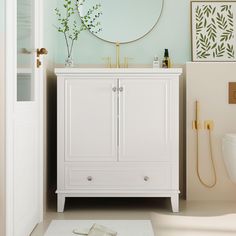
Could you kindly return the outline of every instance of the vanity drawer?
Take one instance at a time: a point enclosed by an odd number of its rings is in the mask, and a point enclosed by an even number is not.
[[[165,190],[171,188],[171,171],[170,166],[166,166],[156,167],[152,169],[131,169],[133,168],[125,169],[120,169],[116,168],[112,169],[104,168],[99,168],[95,169],[91,168],[81,168],[77,167],[67,166],[65,169],[65,188],[70,190],[77,189],[95,189],[107,189],[105,188],[114,189],[156,189]]]

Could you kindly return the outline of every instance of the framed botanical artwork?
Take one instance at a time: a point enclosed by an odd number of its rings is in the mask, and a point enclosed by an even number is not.
[[[191,1],[191,13],[192,35],[192,61],[236,61],[236,1]]]

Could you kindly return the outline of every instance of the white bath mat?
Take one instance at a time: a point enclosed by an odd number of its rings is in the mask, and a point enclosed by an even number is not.
[[[152,226],[151,221],[147,220],[53,220],[49,226],[44,236],[78,236],[78,234],[74,234],[72,230],[79,229],[87,231],[86,230],[86,229],[90,229],[94,223],[107,227],[117,232],[117,236],[154,236],[153,230]]]

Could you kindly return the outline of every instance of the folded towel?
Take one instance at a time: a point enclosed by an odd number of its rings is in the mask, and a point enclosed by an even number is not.
[[[102,225],[94,224],[91,228],[88,234],[88,236],[117,236],[117,232],[114,231]]]
[[[82,229],[78,228],[73,230],[73,233],[79,235],[84,236],[82,235],[91,236],[117,236],[117,232],[114,231],[102,225],[94,224],[93,225],[90,229]]]

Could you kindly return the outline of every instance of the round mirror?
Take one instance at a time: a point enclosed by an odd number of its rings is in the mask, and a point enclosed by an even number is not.
[[[143,37],[147,34],[154,28],[158,21],[161,15],[163,7],[164,0],[150,0],[146,1],[142,0],[81,0],[83,3],[78,7],[81,18],[87,27],[90,21],[85,22],[83,19],[94,7],[99,6],[97,10],[93,12],[91,19],[96,19],[93,17],[97,16],[97,21],[101,24],[94,27],[89,27],[90,32],[99,38],[108,42],[116,43],[117,42],[122,43],[126,43],[135,41]],[[96,31],[95,27],[99,28]]]

